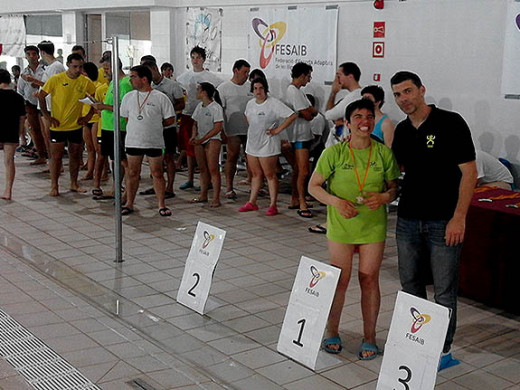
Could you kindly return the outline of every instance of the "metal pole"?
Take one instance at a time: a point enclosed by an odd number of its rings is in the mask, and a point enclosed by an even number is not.
[[[111,61],[113,92],[113,108],[114,130],[114,179],[115,201],[114,211],[115,225],[115,237],[116,255],[115,262],[120,263],[124,261],[122,257],[122,225],[121,202],[121,167],[120,144],[121,137],[120,128],[119,76],[118,55],[119,51],[118,44],[118,37],[114,35],[111,39],[112,47]]]

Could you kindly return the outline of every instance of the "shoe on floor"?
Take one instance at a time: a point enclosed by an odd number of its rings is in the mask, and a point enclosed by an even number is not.
[[[443,354],[440,359],[439,364],[438,371],[442,371],[443,370],[454,366],[460,364],[460,360],[454,359],[451,353],[446,353],[448,354]]]
[[[259,209],[260,208],[256,205],[254,205],[249,202],[248,202],[243,206],[242,206],[237,210],[240,212],[244,212],[255,211]]]
[[[376,358],[379,352],[377,345],[370,343],[369,343],[364,340],[363,340],[358,353],[358,358],[361,360],[372,360]],[[370,355],[364,356],[362,352],[374,352]]]
[[[279,213],[278,210],[276,206],[270,206],[267,210],[265,214],[268,216],[274,216],[278,214]]]
[[[186,181],[186,182],[179,186],[180,191],[181,190],[185,190],[191,188],[195,187],[194,186],[192,181]]]
[[[322,344],[325,351],[332,354],[337,354],[341,352],[342,348],[342,343],[341,339],[339,335],[331,337],[330,337],[323,340]],[[331,345],[336,345],[339,347],[336,349],[330,348]]]

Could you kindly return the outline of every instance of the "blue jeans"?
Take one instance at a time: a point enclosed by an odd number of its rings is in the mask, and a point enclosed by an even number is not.
[[[403,291],[422,298],[427,299],[426,288],[421,271],[425,264],[430,266],[433,278],[435,302],[450,309],[451,315],[448,329],[444,345],[443,352],[449,352],[456,329],[457,303],[459,272],[459,264],[461,245],[447,246],[445,240],[445,232],[448,221],[444,220],[418,220],[399,217],[397,222],[396,235],[398,250],[398,263],[400,279]]]

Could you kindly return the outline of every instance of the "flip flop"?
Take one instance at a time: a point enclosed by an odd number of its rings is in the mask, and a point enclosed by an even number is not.
[[[171,216],[172,214],[171,210],[169,208],[165,207],[159,209],[159,215],[163,217]]]
[[[93,196],[93,200],[106,200],[112,199],[116,198],[112,195],[105,195],[101,194],[103,195],[97,195]]]
[[[294,206],[288,206],[288,209],[293,210],[301,209],[300,208],[300,206],[298,205]],[[307,205],[307,207],[308,209],[313,208],[313,205]]]
[[[322,344],[325,351],[332,354],[337,354],[341,352],[342,348],[342,343],[341,339],[338,334],[337,336],[330,337],[323,340]],[[340,347],[337,349],[333,349],[328,346],[330,345],[337,345]]]
[[[128,215],[132,214],[134,211],[135,210],[128,208],[130,207],[123,206],[121,209],[121,215],[125,216]]]
[[[459,364],[460,364],[460,360],[454,359],[451,353],[448,353],[448,354],[441,356],[439,363],[438,371],[442,371],[443,370]]]
[[[323,226],[320,224],[313,226],[308,228],[308,231],[312,233],[325,234],[327,233],[327,228]]]
[[[225,198],[230,199],[236,199],[237,197],[236,191],[232,190],[225,193]]]
[[[177,195],[173,192],[167,191],[165,193],[165,199],[170,199],[175,197]]]
[[[366,342],[363,340],[358,353],[358,358],[361,360],[372,360],[376,358],[379,352],[377,345],[370,343]],[[370,352],[375,352],[371,355],[365,356],[364,357],[362,353],[367,351]]]
[[[307,209],[303,210],[301,209],[297,211],[297,212],[300,217],[307,218],[312,218],[313,216],[312,212],[309,210]]]
[[[195,198],[191,200],[188,202],[193,204],[197,203],[208,203],[208,200],[207,199],[203,199]]]
[[[99,188],[95,188],[93,189],[92,189],[91,193],[93,194],[91,195],[98,196],[102,196],[103,194],[103,190]]]
[[[150,188],[143,191],[141,191],[140,190],[139,195],[154,195],[155,193],[155,192],[154,188]]]

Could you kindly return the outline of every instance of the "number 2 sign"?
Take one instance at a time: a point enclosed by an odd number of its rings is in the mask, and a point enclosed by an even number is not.
[[[177,297],[177,301],[201,314],[204,314],[204,310],[211,286],[213,274],[219,258],[226,232],[205,223],[199,222],[194,237],[190,251],[186,262],[182,280],[179,289]]]
[[[321,345],[321,339],[324,332],[328,316],[341,270],[339,269],[302,256],[295,280],[284,320],[277,347],[278,351],[314,370]]]

